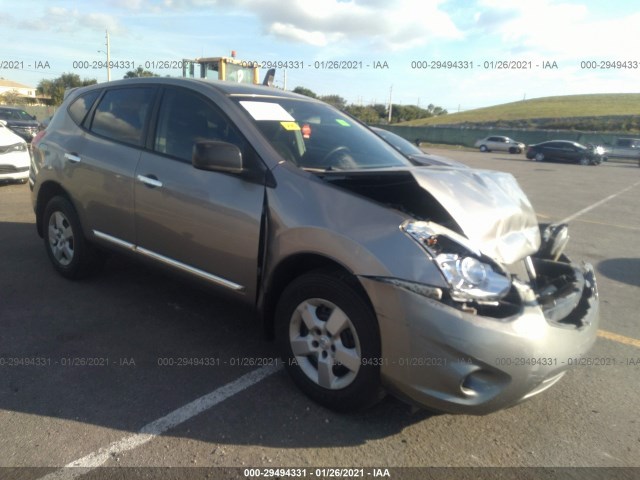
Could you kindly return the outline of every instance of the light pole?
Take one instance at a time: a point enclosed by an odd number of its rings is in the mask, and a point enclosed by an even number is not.
[[[106,30],[106,52],[102,51],[103,50],[98,50],[99,53],[106,53],[107,61],[106,60],[107,77],[107,81],[111,81],[110,56],[110,42],[109,37],[108,30]]]
[[[393,85],[391,85],[389,95],[389,99],[388,118],[388,123],[391,124],[392,116],[392,95]]]
[[[106,38],[107,58],[107,80],[109,81],[111,80],[110,61],[110,42],[108,30],[106,30]]]

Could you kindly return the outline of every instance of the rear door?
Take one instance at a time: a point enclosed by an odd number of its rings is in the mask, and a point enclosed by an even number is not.
[[[91,233],[104,240],[130,247],[134,241],[133,204],[133,178],[145,140],[147,126],[157,91],[155,87],[116,87],[105,91],[94,90],[72,102],[69,108],[69,117],[83,129],[76,135],[67,135],[60,143],[62,149],[60,153],[65,165],[65,181],[69,190],[74,192],[74,201],[83,219],[83,226]],[[97,99],[97,105],[90,116],[88,111]]]
[[[264,175],[258,175],[264,168],[252,148],[237,129],[211,100],[196,92],[180,87],[168,87],[163,90],[153,141],[153,151],[143,152],[137,168],[135,184],[135,217],[136,243],[140,252],[173,267],[208,280],[212,283],[235,292],[252,302],[255,298],[258,273],[259,246],[264,194]],[[199,170],[190,164],[195,143],[203,140],[217,140],[235,144],[242,150],[244,166],[255,175],[238,175]]]
[[[507,145],[505,137],[495,137],[495,141],[494,148],[496,150],[504,151],[508,149],[508,145]]]
[[[502,146],[499,137],[489,137],[487,140],[487,145],[490,150],[498,150],[502,149]]]

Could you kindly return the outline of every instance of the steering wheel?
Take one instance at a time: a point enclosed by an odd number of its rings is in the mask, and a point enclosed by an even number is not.
[[[345,146],[338,146],[329,151],[327,154],[325,154],[320,163],[322,166],[331,167],[351,167],[355,166],[355,163],[352,157],[351,157],[349,148]],[[336,161],[331,161],[332,157],[336,157]]]

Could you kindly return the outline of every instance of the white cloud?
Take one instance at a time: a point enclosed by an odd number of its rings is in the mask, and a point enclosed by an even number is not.
[[[210,7],[223,6],[231,7],[238,2],[231,0],[105,0],[109,5],[113,7],[139,11],[150,12],[156,13],[166,9],[177,10],[186,10]]]
[[[495,34],[512,51],[536,53],[541,56],[554,56],[558,60],[566,58],[619,58],[629,54],[635,55],[635,50],[640,41],[640,31],[637,27],[640,16],[640,7],[637,12],[630,11],[627,15],[614,18],[597,18],[585,5],[573,3],[564,3],[547,0],[532,2],[517,2],[502,0],[481,0],[478,5],[480,10],[474,16],[476,28],[486,34]]]
[[[309,31],[298,28],[291,24],[285,24],[278,22],[274,22],[268,27],[268,32],[273,35],[285,39],[321,47],[325,46],[331,42],[338,42],[342,36],[341,34],[335,34],[329,35],[323,32],[317,31]]]
[[[434,39],[459,39],[463,36],[449,17],[440,7],[443,2],[439,0],[288,0],[133,0],[130,4],[120,0],[110,0],[113,6],[156,12],[160,9],[167,10],[201,10],[206,8],[235,13],[250,14],[258,18],[265,33],[282,40],[317,46],[326,46],[332,42],[347,41],[368,44],[380,49],[401,50],[424,44]]]
[[[162,0],[162,5],[169,8],[180,8],[205,7],[214,6],[220,3],[216,0]]]
[[[241,3],[256,13],[268,29],[275,23],[283,23],[295,30],[300,41],[312,44],[311,37],[300,36],[301,33],[323,32],[330,38],[374,44],[378,49],[401,50],[424,44],[435,38],[446,39],[462,38],[462,34],[456,27],[447,14],[440,10],[438,1],[402,0],[389,0],[385,2],[366,2],[362,1],[340,2],[333,0],[315,1],[296,0],[286,4],[278,0],[242,0]],[[277,35],[285,37],[286,31],[279,31]]]
[[[83,13],[76,9],[73,10],[61,7],[50,7],[39,17],[35,16],[19,23],[20,28],[39,31],[45,31],[49,30],[57,32],[63,32],[70,33],[82,31],[108,30],[114,34],[123,34],[127,33],[127,29],[123,27],[116,17],[102,13]]]
[[[109,0],[109,4],[119,8],[127,8],[133,10],[139,10],[147,6],[147,0]]]

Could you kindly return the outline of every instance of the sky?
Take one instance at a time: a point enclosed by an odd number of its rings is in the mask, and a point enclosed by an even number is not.
[[[53,79],[64,73],[77,73],[82,78],[95,78],[99,83],[107,80],[106,68],[93,68],[96,62],[107,60],[105,31],[109,32],[111,60],[141,67],[161,75],[182,76],[182,70],[157,68],[158,62],[175,64],[185,58],[227,56],[236,50],[238,59],[261,62],[286,62],[290,68],[277,68],[275,85],[290,90],[300,85],[320,95],[339,95],[354,104],[386,103],[426,106],[433,104],[453,112],[546,96],[598,93],[640,93],[640,2],[589,0],[566,1],[542,0],[123,0],[0,0],[0,77],[34,87],[43,79]],[[112,80],[122,78],[131,67],[111,70]]]

